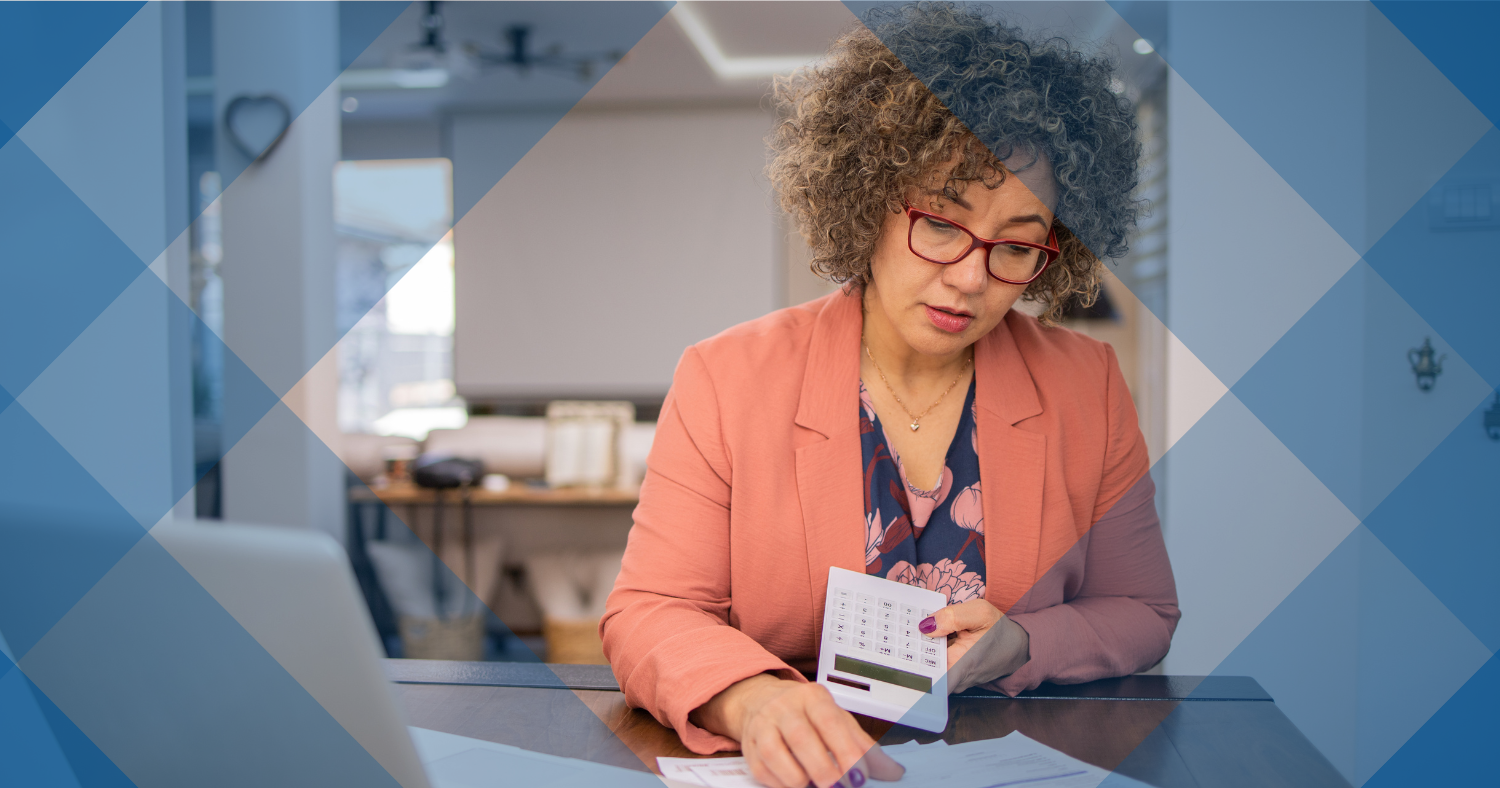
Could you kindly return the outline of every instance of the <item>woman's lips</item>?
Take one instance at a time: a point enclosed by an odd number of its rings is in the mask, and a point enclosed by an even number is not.
[[[973,320],[972,316],[956,314],[929,306],[924,305],[929,319],[937,328],[950,333],[959,333],[965,330]]]

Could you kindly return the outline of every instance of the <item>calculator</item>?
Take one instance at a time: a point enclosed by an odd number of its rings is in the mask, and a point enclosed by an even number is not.
[[[858,572],[830,566],[817,678],[830,692],[838,705],[847,710],[933,732],[944,731],[948,719],[946,637],[926,637],[917,629],[920,621],[948,604],[944,594]]]

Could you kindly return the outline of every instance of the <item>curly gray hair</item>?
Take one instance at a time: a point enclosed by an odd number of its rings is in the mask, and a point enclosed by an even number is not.
[[[1143,211],[1144,203],[1133,198],[1141,151],[1132,104],[1110,90],[1115,68],[1107,58],[1086,56],[1059,38],[1033,40],[981,9],[944,2],[920,2],[897,7],[877,7],[865,15],[865,26],[840,38],[823,64],[777,82],[775,91],[783,115],[769,140],[774,155],[768,171],[783,203],[812,247],[812,269],[837,282],[867,282],[869,262],[884,212],[899,211],[902,198],[958,157],[957,165],[945,172],[948,192],[958,182],[979,181],[992,188],[997,185],[997,165],[1019,154],[1049,161],[1059,192],[1055,226],[1063,255],[1023,295],[1046,304],[1043,320],[1054,323],[1072,297],[1091,304],[1099,288],[1098,258],[1124,256],[1128,231]]]

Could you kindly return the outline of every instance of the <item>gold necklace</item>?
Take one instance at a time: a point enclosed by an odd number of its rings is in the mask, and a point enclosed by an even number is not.
[[[972,361],[972,353],[966,361],[958,376],[954,380],[932,405],[920,414],[913,414],[896,393],[884,375],[862,335],[861,340],[866,352],[887,390],[912,420],[909,426],[912,431],[917,431],[920,426],[920,420],[933,410],[956,386],[967,371],[969,365]]]

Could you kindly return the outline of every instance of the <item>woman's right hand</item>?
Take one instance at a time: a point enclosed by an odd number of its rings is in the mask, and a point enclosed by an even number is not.
[[[850,713],[836,705],[828,690],[820,684],[783,680],[769,674],[762,674],[739,681],[722,691],[692,713],[693,724],[737,740],[753,777],[769,788],[805,788],[811,783],[820,788],[835,786],[858,788],[869,778],[886,781],[899,780],[905,769],[881,750]]]

